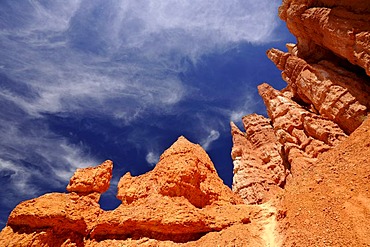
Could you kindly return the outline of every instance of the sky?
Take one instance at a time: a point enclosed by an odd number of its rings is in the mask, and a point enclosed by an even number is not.
[[[287,31],[285,24],[278,17],[277,10],[282,1],[275,0],[52,0],[1,0],[0,8],[0,228],[4,227],[10,212],[19,202],[52,192],[63,192],[76,168],[98,165],[109,158],[114,162],[113,177],[110,188],[100,199],[101,207],[108,210],[113,209],[120,203],[115,197],[118,179],[127,172],[137,176],[153,169],[161,153],[182,135],[194,143],[199,143],[207,151],[215,165],[219,175],[229,187],[232,182],[232,161],[230,155],[232,144],[229,122],[234,121],[241,127],[241,116],[255,112],[266,115],[265,107],[257,92],[257,85],[267,82],[279,90],[285,86],[280,76],[280,71],[266,57],[266,50],[273,47],[285,50],[285,42],[295,42],[295,38]]]

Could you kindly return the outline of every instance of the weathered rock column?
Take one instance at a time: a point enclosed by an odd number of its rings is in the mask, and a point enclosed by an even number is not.
[[[232,156],[234,167],[234,171],[233,184],[232,188],[234,192],[240,195],[246,204],[259,204],[267,201],[279,191],[285,182],[285,169],[279,153],[281,146],[277,141],[269,119],[257,114],[251,114],[243,118],[245,133],[241,132],[235,124],[231,122],[231,129],[233,140]]]

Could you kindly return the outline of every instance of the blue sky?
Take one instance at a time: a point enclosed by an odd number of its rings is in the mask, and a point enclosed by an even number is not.
[[[280,73],[264,54],[271,46],[283,49],[286,42],[296,42],[277,15],[277,9],[281,2],[268,0],[253,1],[249,0],[184,0],[180,1],[162,0],[53,0],[1,0],[0,5],[0,210],[0,227],[4,226],[9,213],[20,201],[36,197],[48,192],[64,192],[70,177],[77,168],[96,165],[107,159],[114,160],[114,175],[111,187],[101,200],[102,208],[113,209],[119,202],[115,199],[116,185],[120,177],[129,171],[134,175],[139,175],[152,169],[163,151],[167,148],[182,134],[193,142],[201,144],[208,152],[224,182],[230,186],[232,177],[230,121],[237,121],[240,126],[241,116],[254,112],[265,114],[265,109],[255,87],[265,81],[280,89],[286,85],[280,78]]]

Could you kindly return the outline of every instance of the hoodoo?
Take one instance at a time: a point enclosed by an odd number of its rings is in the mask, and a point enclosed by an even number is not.
[[[370,122],[368,118],[370,99],[370,24],[370,5],[362,1],[323,1],[285,0],[279,10],[280,17],[287,22],[288,29],[297,37],[297,44],[287,44],[287,53],[273,48],[266,52],[268,57],[282,72],[282,77],[287,83],[287,87],[279,91],[264,83],[257,88],[265,103],[269,119],[262,120],[257,129],[251,130],[250,126],[257,126],[254,114],[243,118],[245,132],[241,131],[232,123],[234,173],[233,190],[240,195],[246,204],[260,204],[263,208],[265,200],[276,195],[275,206],[278,212],[277,229],[282,240],[281,246],[370,246],[369,214],[370,192],[369,174],[370,146],[369,134]],[[265,148],[263,143],[269,143]]]

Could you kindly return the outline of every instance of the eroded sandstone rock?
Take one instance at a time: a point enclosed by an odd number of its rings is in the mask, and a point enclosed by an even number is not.
[[[265,103],[269,117],[271,118],[277,139],[283,145],[281,154],[283,159],[287,159],[290,164],[292,173],[297,175],[301,173],[311,164],[316,161],[317,156],[335,146],[347,136],[339,126],[332,121],[322,117],[304,108],[290,98],[292,96],[291,92],[280,92],[269,85],[265,83],[258,87],[259,92]]]
[[[72,177],[66,189],[70,192],[74,192],[83,194],[87,194],[96,192],[98,193],[102,193],[108,190],[112,176],[113,163],[109,159],[100,165],[96,167],[92,167],[77,169],[77,170]]]
[[[0,243],[6,246],[127,246],[147,245],[153,246],[175,246],[181,243],[187,243],[187,246],[197,246],[201,243],[205,244],[216,240],[223,241],[233,238],[234,231],[245,236],[234,242],[241,244],[247,243],[262,247],[262,240],[246,239],[247,236],[253,236],[254,232],[261,227],[259,217],[263,210],[256,207],[245,205],[240,197],[234,194],[219,178],[212,162],[202,147],[191,143],[181,136],[162,156],[157,166],[151,171],[146,174],[136,177],[131,177],[129,173],[122,177],[119,183],[117,197],[122,200],[122,204],[114,210],[103,211],[96,200],[109,184],[113,165],[111,161],[107,161],[97,167],[77,170],[68,186],[69,193],[53,193],[20,203],[11,213],[7,225],[0,234]],[[251,221],[252,217],[257,218],[252,225]]]
[[[370,75],[370,21],[370,5],[365,1],[343,1],[321,0],[317,1],[297,0],[284,0],[282,5],[279,9],[279,16],[286,22],[289,29],[297,38],[298,42],[298,55],[303,58],[320,59],[323,55],[327,55],[329,51],[334,53],[339,56],[346,59],[352,63],[361,67],[366,71],[367,75]]]
[[[162,155],[158,164],[151,172],[134,178],[128,173],[122,177],[119,183],[117,196],[123,203],[113,211],[103,211],[98,203],[101,194],[108,189],[112,173],[112,162],[108,161],[97,167],[78,170],[72,178],[67,188],[70,193],[53,193],[20,203],[11,213],[7,225],[0,233],[0,246],[171,246],[247,246],[369,246],[369,166],[369,127],[368,112],[370,105],[369,77],[364,74],[370,75],[370,3],[360,0],[284,0],[278,12],[298,41],[297,45],[287,44],[288,53],[273,49],[268,52],[268,56],[282,72],[282,77],[289,85],[279,92],[267,84],[259,85],[259,92],[265,103],[270,119],[254,114],[243,118],[245,132],[240,131],[232,122],[233,148],[231,154],[234,165],[233,189],[241,198],[230,191],[220,180],[209,157],[199,145],[194,145],[182,137]],[[272,199],[278,192],[282,207],[275,209]],[[285,175],[292,173],[291,184],[285,180]],[[281,230],[280,237],[275,230],[278,222]]]
[[[118,192],[117,197],[125,204],[130,204],[139,199],[149,197],[154,194],[160,194],[161,196],[178,197],[184,197],[193,205],[198,208],[203,208],[208,205],[217,204],[241,204],[242,200],[231,192],[219,177],[211,160],[202,147],[191,143],[183,137],[180,137],[171,147],[162,154],[158,163],[154,169],[150,172],[141,176],[133,177],[128,173],[122,177],[118,185]]]
[[[279,154],[279,150],[281,146],[277,141],[269,119],[257,114],[251,114],[243,118],[245,133],[241,132],[235,124],[231,122],[231,131],[233,139],[232,157],[234,166],[234,171],[233,184],[232,188],[234,192],[240,195],[246,204],[259,204],[267,201],[283,187],[285,180],[285,170],[282,159]]]
[[[365,80],[327,61],[323,60],[316,64],[309,64],[304,60],[289,53],[285,53],[276,49],[270,49],[267,54],[269,58],[273,61],[282,72],[283,79],[287,82],[290,89],[297,99],[301,99],[305,104],[312,104],[315,109],[323,116],[335,122],[348,134],[353,132],[364,120],[370,106],[370,88]]]

